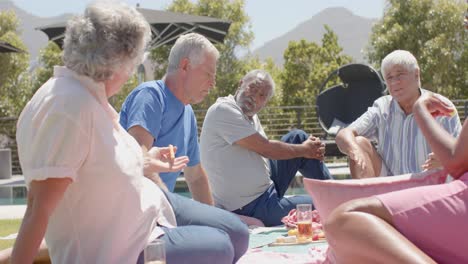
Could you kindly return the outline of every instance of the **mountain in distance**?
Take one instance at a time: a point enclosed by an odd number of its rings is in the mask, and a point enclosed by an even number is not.
[[[263,60],[271,56],[278,66],[283,64],[283,56],[284,52],[288,46],[289,41],[298,41],[302,39],[321,45],[321,40],[325,32],[324,24],[328,25],[338,36],[338,43],[343,49],[343,53],[351,56],[355,62],[365,62],[363,51],[367,45],[373,24],[378,20],[374,19],[357,16],[347,9],[342,7],[335,7],[325,9],[308,20],[300,24],[290,31],[274,39],[267,42],[262,46],[252,52]]]
[[[283,61],[283,54],[288,45],[289,41],[293,40],[297,41],[303,39],[320,43],[322,37],[325,32],[324,25],[327,24],[338,36],[338,40],[341,47],[343,47],[343,53],[347,54],[353,57],[355,62],[362,62],[364,57],[361,52],[367,44],[372,24],[378,20],[361,17],[356,15],[344,8],[337,7],[335,8],[328,8],[317,14],[310,19],[300,24],[295,28],[276,38],[267,42],[259,48],[253,51],[253,55],[258,55],[260,59],[273,58],[277,64],[282,65]],[[72,16],[72,14],[65,14],[53,17],[39,17],[22,10],[9,0],[0,0],[0,11],[13,10],[20,21],[19,30],[21,38],[27,47],[32,65],[36,64],[40,49],[42,49],[47,45],[48,39],[46,34],[35,28],[66,20]]]
[[[38,57],[40,49],[44,48],[48,42],[48,38],[46,34],[39,30],[36,30],[35,28],[55,23],[66,20],[72,16],[72,14],[64,14],[59,16],[51,17],[39,17],[29,13],[23,10],[16,6],[13,2],[6,0],[0,0],[0,10],[3,11],[11,10],[14,11],[20,23],[18,29],[20,36],[24,43],[27,47],[30,57],[30,61],[36,61]]]

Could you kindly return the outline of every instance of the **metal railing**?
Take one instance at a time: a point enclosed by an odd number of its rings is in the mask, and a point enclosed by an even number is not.
[[[301,129],[309,133],[323,138],[326,134],[320,125],[317,116],[315,106],[284,106],[280,107],[266,107],[258,114],[266,134],[272,139],[278,139],[292,129]],[[456,107],[462,123],[462,125],[464,121],[468,116],[468,100],[452,100],[452,101]],[[204,118],[207,110],[195,110],[195,114],[197,118],[197,123],[199,131],[200,132],[202,128]]]
[[[315,106],[285,106],[281,107],[268,107],[262,110],[259,114],[262,124],[267,135],[272,139],[278,139],[292,129],[302,129],[307,132],[320,137],[324,137],[325,133],[319,124],[317,116],[315,112]],[[16,132],[16,116],[9,118],[0,118],[0,148],[10,148],[12,155],[12,168],[13,174],[21,174],[21,169],[18,158],[15,136]],[[468,100],[453,100],[462,122],[468,117]],[[200,133],[206,112],[206,110],[196,110],[195,114],[197,118],[198,128]]]

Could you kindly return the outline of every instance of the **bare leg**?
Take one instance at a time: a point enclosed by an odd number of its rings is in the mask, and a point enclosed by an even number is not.
[[[364,178],[375,177],[379,176],[381,171],[382,161],[380,156],[367,138],[361,136],[357,136],[356,140],[361,151],[364,154],[363,161],[365,165],[364,167],[358,164],[354,160],[350,159],[349,165],[352,178]]]
[[[410,263],[414,264],[423,263],[436,263],[394,228],[390,214],[380,201],[374,197],[354,200],[346,203],[334,210],[327,220],[324,227],[328,241],[335,254],[338,263],[384,263],[388,264],[395,263]]]

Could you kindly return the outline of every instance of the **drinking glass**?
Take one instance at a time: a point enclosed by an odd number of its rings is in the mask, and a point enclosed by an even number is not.
[[[156,239],[146,246],[145,250],[144,251],[144,255],[145,263],[148,264],[166,264],[165,245],[164,241],[160,239]]]
[[[298,229],[298,238],[301,239],[307,239],[312,237],[312,205],[310,204],[298,204],[296,208],[297,227]]]

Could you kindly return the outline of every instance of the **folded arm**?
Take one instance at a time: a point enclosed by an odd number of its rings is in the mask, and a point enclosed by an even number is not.
[[[247,137],[240,139],[234,143],[244,148],[257,153],[266,158],[277,160],[282,160],[302,157],[306,158],[323,160],[325,150],[325,146],[318,138],[311,136],[301,144],[291,144],[275,140],[270,140],[257,133],[255,133]]]
[[[453,177],[456,178],[460,177],[463,173],[468,171],[468,163],[465,161],[468,160],[468,148],[465,147],[468,145],[468,123],[465,121],[460,134],[458,138],[454,138],[443,128],[437,123],[433,116],[434,115],[450,115],[453,109],[437,97],[435,95],[429,94],[420,97],[414,106],[414,110],[415,118],[420,128],[433,151],[442,164]]]

